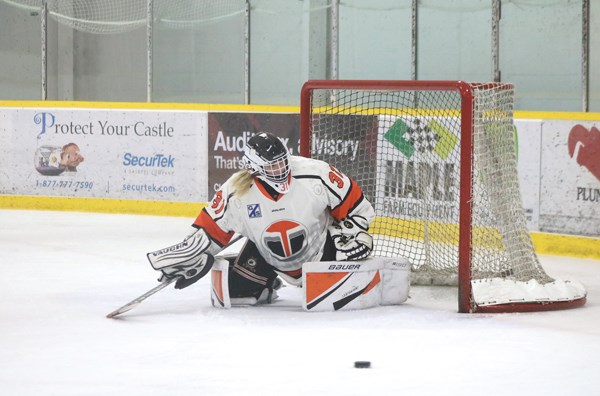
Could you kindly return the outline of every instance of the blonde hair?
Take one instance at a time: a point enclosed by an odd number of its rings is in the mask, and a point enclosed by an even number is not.
[[[240,197],[246,194],[250,188],[252,184],[253,180],[253,176],[248,170],[244,169],[237,172],[232,176],[232,180],[231,184],[235,195]]]

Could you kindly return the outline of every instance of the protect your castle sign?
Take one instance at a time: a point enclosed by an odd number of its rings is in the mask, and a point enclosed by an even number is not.
[[[7,194],[52,196],[183,201],[187,202],[205,199],[206,174],[202,171],[206,165],[206,150],[199,149],[206,140],[206,113],[112,109],[15,108],[0,109],[0,132],[3,152],[0,161],[0,193]]]

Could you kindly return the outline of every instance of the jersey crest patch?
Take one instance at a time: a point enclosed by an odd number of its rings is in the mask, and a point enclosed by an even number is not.
[[[301,253],[306,248],[307,242],[307,236],[308,232],[305,226],[297,222],[289,220],[281,220],[273,223],[268,226],[263,233],[262,238],[262,242],[274,257],[282,261],[288,261]]]
[[[259,204],[249,204],[251,205],[247,205],[247,209],[249,218],[257,218],[262,217],[262,214],[261,209]]]

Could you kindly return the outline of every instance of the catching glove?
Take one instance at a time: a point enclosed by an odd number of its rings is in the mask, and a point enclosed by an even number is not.
[[[342,220],[338,223],[333,225],[329,228],[329,232],[332,237],[336,250],[336,260],[340,261],[355,260],[361,260],[367,258],[370,254],[373,248],[373,237],[367,232],[368,228],[368,223],[363,217],[354,216]]]

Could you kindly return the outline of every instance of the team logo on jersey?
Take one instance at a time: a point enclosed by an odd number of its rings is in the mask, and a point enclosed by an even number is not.
[[[283,261],[288,260],[298,255],[305,249],[307,241],[307,230],[305,226],[297,222],[288,220],[281,220],[273,223],[268,226],[263,233],[262,240],[273,256]]]
[[[261,209],[259,204],[249,204],[251,205],[247,205],[247,209],[249,218],[255,218],[262,217]]]

